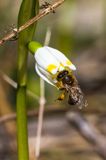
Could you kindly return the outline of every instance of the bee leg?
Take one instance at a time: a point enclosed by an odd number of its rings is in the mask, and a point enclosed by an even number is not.
[[[60,101],[64,100],[64,99],[66,95],[66,91],[65,90],[62,94],[61,92],[61,95],[56,99]]]

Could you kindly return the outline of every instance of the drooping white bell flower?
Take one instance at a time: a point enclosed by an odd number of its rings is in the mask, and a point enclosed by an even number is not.
[[[38,42],[32,41],[31,41],[28,46],[29,50],[33,53],[36,61],[36,63],[35,67],[36,71],[40,77],[50,84],[55,86],[55,85],[57,82],[56,78],[54,78],[57,73],[61,71],[65,70],[66,67],[70,69],[71,70],[76,70],[76,68],[66,56],[61,52],[56,49],[46,46],[44,46],[42,47]]]

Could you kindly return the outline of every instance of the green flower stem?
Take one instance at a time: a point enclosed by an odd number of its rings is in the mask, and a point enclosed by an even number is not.
[[[18,44],[18,60],[17,73],[18,85],[16,102],[17,108],[17,135],[18,153],[18,160],[29,160],[28,145],[28,137],[27,128],[27,124],[26,103],[26,96],[27,78],[27,64],[28,50],[27,46],[30,41],[32,40],[35,30],[35,26],[36,24],[31,25],[31,26],[19,33]],[[36,15],[39,7],[38,0],[23,0],[21,5],[18,17],[18,28],[30,19]]]
[[[26,87],[18,87],[17,94],[17,119],[18,133],[17,131],[18,137],[18,159],[21,160],[27,160],[29,159],[28,148],[28,143],[27,138],[28,140],[27,127],[27,123],[26,108]]]

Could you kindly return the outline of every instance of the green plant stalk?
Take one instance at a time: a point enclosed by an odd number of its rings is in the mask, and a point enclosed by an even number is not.
[[[16,101],[17,109],[17,136],[18,154],[18,160],[29,160],[28,145],[28,139],[27,126],[27,122],[26,105],[27,107],[26,96],[27,78],[27,64],[28,50],[27,46],[30,41],[32,40],[35,30],[35,28],[36,24],[34,24],[32,25],[26,29],[24,31],[20,32],[18,40],[18,55],[17,74],[17,78],[18,84]],[[35,16],[37,14],[39,6],[38,1],[39,0],[23,0],[21,5],[18,17],[18,28],[31,18]]]
[[[21,160],[25,160],[23,159],[28,160],[29,158],[28,147],[28,143],[27,138],[28,140],[27,127],[27,123],[26,108],[26,87],[19,87],[17,90],[17,127],[18,125],[17,129],[18,143],[18,159]]]

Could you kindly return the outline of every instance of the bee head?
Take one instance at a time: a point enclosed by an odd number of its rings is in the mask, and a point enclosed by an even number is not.
[[[68,75],[69,72],[66,70],[59,72],[59,74],[57,76],[57,80],[59,80],[59,81],[63,78]]]
[[[61,72],[60,72],[57,77],[58,82],[59,81],[62,81],[64,85],[65,84],[72,84],[73,80],[72,76],[70,75],[69,71],[65,70]]]

